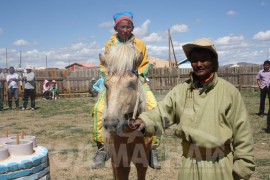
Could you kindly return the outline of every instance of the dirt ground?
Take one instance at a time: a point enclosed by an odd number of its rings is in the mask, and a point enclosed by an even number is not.
[[[37,99],[37,111],[28,110],[24,111],[12,110],[6,110],[0,113],[0,134],[4,135],[7,128],[11,134],[19,134],[23,128],[26,135],[35,135],[37,138],[37,145],[46,147],[49,151],[50,167],[51,179],[55,180],[70,179],[83,179],[96,180],[105,179],[109,180],[113,179],[110,161],[106,162],[106,167],[102,169],[94,170],[90,168],[92,160],[96,150],[96,146],[92,141],[92,127],[91,110],[96,99],[88,97],[80,98],[61,99],[54,101],[46,101],[42,99]],[[256,112],[258,108],[258,94],[255,92],[251,94],[244,94],[245,99],[250,116],[254,137],[255,158],[257,167],[255,172],[251,179],[270,179],[270,134],[266,134],[263,129],[266,123],[266,116],[262,118],[257,116]],[[179,139],[173,135],[173,128],[170,128],[162,137],[161,143],[158,149],[162,168],[161,170],[154,170],[148,167],[147,176],[147,180],[166,180],[177,179],[178,172],[178,168],[182,151]],[[131,180],[136,179],[135,167],[133,165],[130,175]]]

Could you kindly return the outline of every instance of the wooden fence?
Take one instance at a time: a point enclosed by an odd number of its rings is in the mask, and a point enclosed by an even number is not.
[[[152,90],[158,92],[162,92],[167,91],[173,88],[175,85],[183,82],[189,78],[189,75],[192,69],[167,68],[159,68],[157,69],[151,69],[149,72],[150,86]],[[256,74],[257,74],[261,67],[258,65],[254,66],[238,67],[223,67],[219,68],[218,72],[218,76],[230,82],[234,85],[240,90],[248,89],[248,90],[252,89],[257,88],[256,78]]]
[[[94,68],[90,69],[86,69],[82,70],[70,71],[65,69],[57,70],[34,70],[36,77],[36,92],[38,96],[42,96],[43,82],[45,79],[50,80],[56,80],[58,85],[59,93],[68,95],[69,94],[87,93],[89,86],[91,82],[92,78],[98,79],[100,76],[98,68]],[[189,74],[191,69],[167,68],[155,68],[149,70],[149,84],[151,88],[154,92],[165,92],[171,89],[176,85],[183,82],[189,78]],[[221,67],[218,72],[218,76],[223,78],[235,85],[239,90],[248,89],[252,89],[257,88],[256,81],[256,75],[261,68],[258,64],[257,66],[238,67],[228,68]],[[21,96],[24,87],[21,86],[19,95]]]

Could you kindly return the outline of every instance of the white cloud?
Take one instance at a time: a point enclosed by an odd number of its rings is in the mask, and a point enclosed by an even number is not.
[[[26,51],[22,51],[22,68],[28,64],[32,64],[36,68],[46,67],[46,56],[47,58],[47,67],[59,68],[63,68],[71,63],[78,62],[91,62],[99,65],[99,59],[98,54],[104,52],[103,47],[104,46],[100,47],[94,42],[87,44],[79,42],[80,43],[76,43],[69,45],[65,46],[65,47],[42,51],[35,49],[30,50]],[[18,50],[12,49],[8,49],[8,66],[12,66],[17,67],[18,63],[19,56],[20,54]],[[0,59],[5,59],[5,48],[0,49]],[[0,66],[5,66],[5,62],[0,62]]]
[[[113,27],[115,23],[113,22],[115,21],[112,21],[108,22],[104,22],[99,24],[98,27]]]
[[[84,44],[80,42],[81,43],[72,44],[70,47],[71,49],[76,50],[80,49],[86,45]]]
[[[235,11],[231,10],[227,12],[227,15],[232,17],[237,15],[237,13]]]
[[[167,54],[168,50],[168,46],[159,46],[147,45],[147,49],[148,49],[149,56],[157,57],[161,55],[166,55],[167,57],[168,52]]]
[[[233,44],[238,43],[244,40],[244,37],[242,35],[238,36],[230,35],[231,36],[227,36],[221,37],[216,40],[216,44],[221,45],[229,45]]]
[[[29,42],[25,40],[21,39],[16,41],[13,43],[15,46],[28,46],[29,44]]]
[[[269,30],[265,32],[263,32],[261,31],[254,35],[253,38],[253,39],[258,40],[270,40],[270,30]]]
[[[219,55],[219,61],[221,65],[228,64],[234,64],[238,62],[245,62],[258,64],[262,62],[259,61],[263,58],[263,53],[257,53],[261,50],[260,49],[265,47],[267,45],[262,45],[250,40],[246,40],[243,35],[235,35],[231,34],[233,35],[224,36],[219,38],[214,41]]]
[[[137,27],[134,28],[133,33],[136,35],[134,36],[141,37],[141,38],[147,36],[149,34],[148,31],[148,26],[149,26],[151,22],[149,19],[145,21],[141,26]]]
[[[159,42],[163,40],[162,36],[159,36],[158,33],[154,33],[156,32],[152,33],[148,36],[141,39],[146,43]]]
[[[184,24],[178,24],[174,25],[170,28],[170,32],[173,34],[174,33],[181,32],[179,33],[188,32],[189,31],[188,26]]]

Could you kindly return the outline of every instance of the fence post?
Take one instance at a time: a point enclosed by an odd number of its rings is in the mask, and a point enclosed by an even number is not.
[[[238,71],[238,85],[239,87],[238,88],[241,93],[242,89],[243,79],[242,80],[243,77],[241,67],[240,67]]]

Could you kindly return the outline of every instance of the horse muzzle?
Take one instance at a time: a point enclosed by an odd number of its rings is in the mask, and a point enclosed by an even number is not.
[[[109,133],[112,132],[117,132],[120,127],[121,127],[119,119],[114,120],[110,120],[104,119],[104,127]]]

